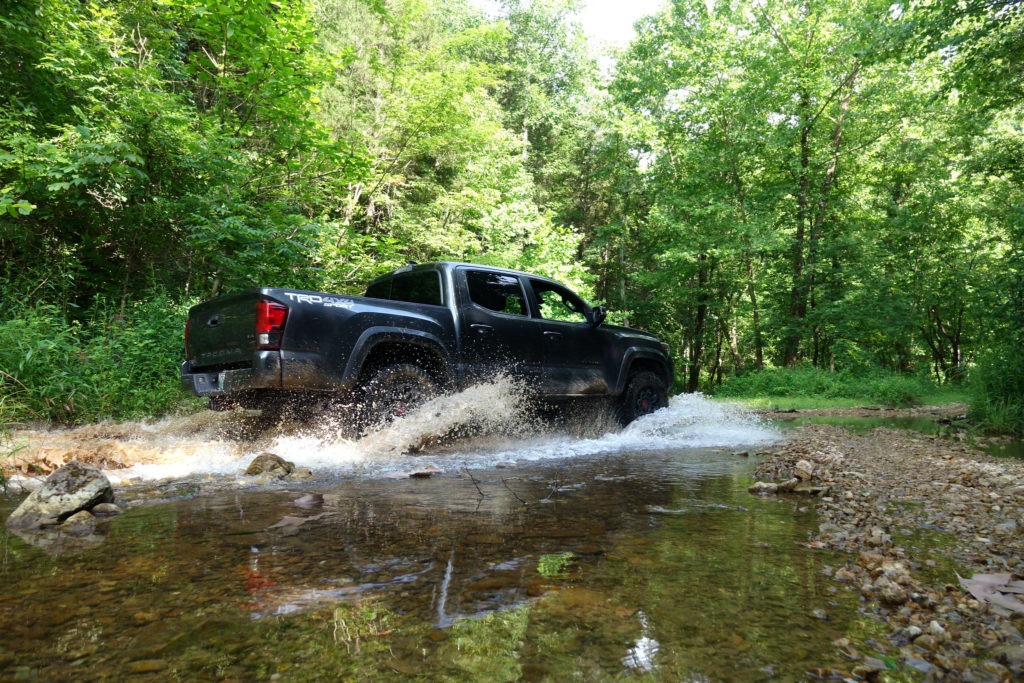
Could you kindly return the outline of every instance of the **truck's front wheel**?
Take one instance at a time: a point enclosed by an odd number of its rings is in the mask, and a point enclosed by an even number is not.
[[[387,423],[398,417],[403,417],[416,407],[438,393],[438,384],[425,370],[415,364],[394,364],[380,367],[371,374],[362,387],[361,408],[364,418],[363,422],[369,426]]]
[[[668,394],[666,385],[658,375],[649,371],[641,371],[631,375],[621,399],[619,410],[620,422],[625,425],[644,415],[649,414],[668,405]]]

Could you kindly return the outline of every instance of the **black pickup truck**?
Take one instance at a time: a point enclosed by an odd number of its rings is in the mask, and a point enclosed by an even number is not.
[[[181,380],[186,390],[212,399],[211,406],[265,407],[288,397],[340,396],[371,415],[385,418],[400,415],[411,405],[441,391],[457,390],[504,372],[518,379],[540,398],[560,400],[587,397],[612,397],[623,424],[666,405],[674,371],[667,345],[649,333],[604,323],[605,309],[590,306],[564,285],[533,274],[463,263],[441,262],[408,266],[372,281],[362,297],[275,288],[258,288],[216,298],[190,308],[185,331],[186,360],[181,364]]]

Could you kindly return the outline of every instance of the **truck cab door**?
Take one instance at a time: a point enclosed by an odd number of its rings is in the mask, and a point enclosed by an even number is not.
[[[617,370],[609,355],[612,345],[609,331],[592,322],[593,314],[583,300],[569,289],[556,283],[539,279],[531,279],[529,283],[542,330],[543,343],[541,357],[541,381],[546,393],[571,396],[586,395],[606,395],[611,392]]]
[[[523,282],[516,275],[470,268],[460,268],[455,275],[460,279],[459,331],[461,342],[461,360],[467,374],[474,380],[489,379],[502,372],[532,382],[540,373],[541,351],[541,330],[536,320],[531,319]]]

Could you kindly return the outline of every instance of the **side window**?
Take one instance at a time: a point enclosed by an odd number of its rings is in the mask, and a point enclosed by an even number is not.
[[[469,270],[465,272],[470,298],[473,303],[489,310],[500,313],[526,316],[527,312],[525,298],[518,279],[512,276],[493,272]]]
[[[390,299],[391,284],[391,280],[387,279],[382,281],[371,283],[366,290],[365,296],[375,298],[386,299]]]
[[[531,283],[540,311],[541,317],[546,319],[577,323],[587,321],[584,302],[576,295],[567,289],[550,283],[531,279]]]
[[[400,274],[395,276],[392,280],[390,299],[400,301],[423,304],[442,305],[440,273],[433,271],[421,271]]]

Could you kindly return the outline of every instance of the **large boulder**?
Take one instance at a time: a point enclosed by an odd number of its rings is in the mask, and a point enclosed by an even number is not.
[[[6,521],[7,528],[37,528],[61,523],[78,512],[90,510],[98,504],[114,502],[114,495],[110,482],[99,469],[73,460],[52,473],[40,487],[28,496]]]

